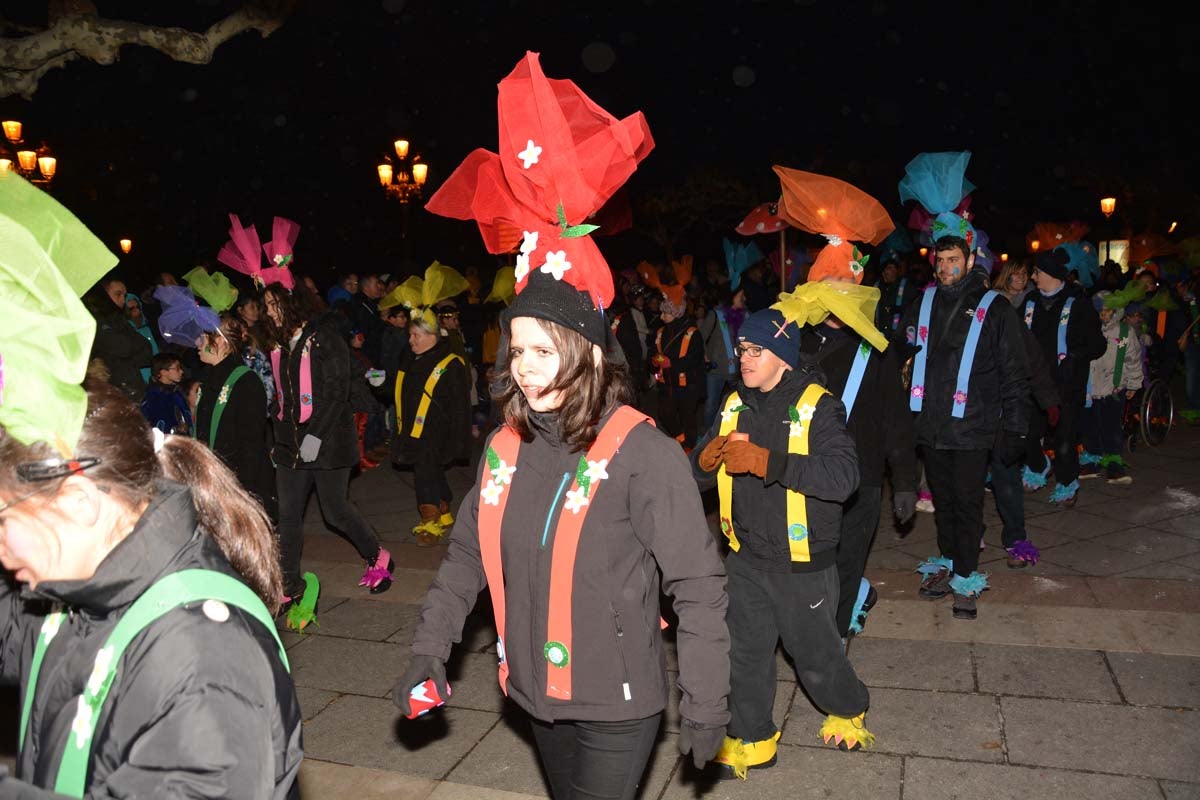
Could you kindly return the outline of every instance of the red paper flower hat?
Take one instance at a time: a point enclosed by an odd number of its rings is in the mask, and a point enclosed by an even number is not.
[[[646,121],[639,111],[619,121],[588,98],[571,80],[549,80],[542,71],[536,53],[529,52],[498,86],[499,154],[481,148],[472,152],[425,205],[429,211],[447,217],[476,220],[489,253],[504,253],[514,231],[519,231],[520,243],[515,274],[517,295],[525,289],[531,271],[540,271],[585,293],[601,311],[614,301],[612,272],[589,234],[597,227],[586,223],[628,178],[654,146]]]

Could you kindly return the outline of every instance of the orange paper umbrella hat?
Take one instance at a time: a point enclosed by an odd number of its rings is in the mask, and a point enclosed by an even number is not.
[[[830,276],[861,282],[866,259],[850,241],[856,241],[877,244],[883,241],[895,226],[887,212],[877,200],[853,186],[839,179],[775,165],[774,170],[780,178],[782,193],[780,215],[797,228],[826,237],[830,243],[818,255],[809,273],[808,281],[818,281]]]
[[[598,309],[611,305],[615,293],[611,272],[590,234],[597,227],[586,220],[601,209],[653,147],[653,140],[640,111],[620,120],[593,102],[570,80],[550,80],[542,73],[537,54],[529,51],[498,87],[499,153],[479,149],[472,152],[425,205],[429,211],[447,217],[476,220],[489,253],[511,251],[514,229],[521,234],[515,274],[517,295],[524,290],[531,270],[539,270],[587,295]]]

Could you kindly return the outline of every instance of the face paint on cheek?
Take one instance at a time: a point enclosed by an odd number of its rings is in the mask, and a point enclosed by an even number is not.
[[[953,267],[951,272],[953,276],[958,277],[961,273],[961,269],[957,267]]]

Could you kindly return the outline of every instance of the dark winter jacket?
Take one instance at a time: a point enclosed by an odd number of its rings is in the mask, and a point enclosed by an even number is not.
[[[154,381],[147,387],[140,405],[143,415],[151,425],[165,433],[174,433],[184,435],[192,435],[193,423],[187,401],[176,385],[165,385]]]
[[[615,325],[615,335],[627,362],[631,379],[636,390],[641,391],[646,385],[647,369],[643,342],[637,328],[637,323],[632,309],[627,309],[616,315],[616,319],[609,323]]]
[[[250,371],[233,383],[219,424],[213,450],[238,478],[244,488],[258,498],[273,519],[278,517],[275,482],[275,470],[269,458],[268,421],[262,412],[266,396],[257,373]],[[231,354],[219,363],[208,367],[202,374],[201,392],[196,413],[197,438],[206,445],[210,443],[212,416],[226,380],[237,366],[244,366],[243,361],[237,355]]]
[[[197,602],[168,611],[135,638],[126,651],[96,726],[85,796],[92,798],[153,797],[289,798],[299,795],[296,781],[301,761],[301,716],[291,678],[280,659],[276,641],[261,623],[232,605],[224,622]],[[132,532],[105,558],[90,580],[41,582],[35,590],[18,591],[6,581],[0,584],[0,681],[25,687],[43,618],[54,607],[69,612],[44,655],[24,746],[17,764],[17,777],[38,787],[53,787],[82,691],[92,673],[98,651],[134,600],[161,576],[185,569],[207,568],[237,577],[214,541],[197,526],[190,490],[181,485],[164,481]],[[20,797],[62,797],[29,789]],[[0,782],[0,795],[18,786],[8,780]]]
[[[894,341],[907,355],[927,346],[923,407],[915,422],[918,445],[949,450],[990,450],[1000,429],[1024,436],[1028,429],[1029,369],[1019,327],[1023,324],[1013,307],[999,297],[988,308],[969,378],[965,414],[961,419],[952,416],[958,371],[970,326],[980,299],[988,289],[987,271],[977,266],[954,287],[936,287],[928,332],[918,331],[921,301],[913,299]]]
[[[1019,310],[1025,319],[1029,319],[1028,305],[1032,302],[1032,316],[1030,328],[1040,347],[1044,362],[1048,365],[1058,387],[1063,403],[1081,404],[1084,399],[1090,363],[1104,354],[1106,345],[1097,313],[1081,287],[1068,283],[1055,295],[1047,297],[1037,290],[1028,295],[1025,306]],[[1060,361],[1057,354],[1060,319],[1066,300],[1074,297],[1066,332],[1066,357]]]
[[[885,465],[890,467],[893,488],[897,491],[917,491],[914,424],[902,380],[898,348],[891,346],[881,353],[868,345],[869,353],[866,370],[847,423],[847,430],[856,444],[861,486],[882,487]],[[827,377],[829,391],[845,402],[844,393],[849,375],[863,341],[852,329],[821,325],[802,329],[801,352],[818,363]]]
[[[384,370],[386,374],[385,382],[378,388],[377,393],[383,400],[385,405],[390,405],[393,401],[396,376],[403,361],[411,351],[406,329],[387,324],[381,337],[381,351],[379,368]]]
[[[673,321],[652,331],[648,339],[649,365],[651,372],[661,376],[662,380],[657,381],[658,390],[671,394],[683,391],[696,391],[703,395],[706,384],[705,376],[706,370],[704,340],[690,318],[684,317]],[[661,368],[654,363],[654,357],[659,351],[660,333],[661,337],[661,350],[669,362],[667,366]],[[683,340],[689,330],[693,332],[685,355],[681,355]]]
[[[97,323],[96,334],[93,342],[91,357],[101,359],[109,371],[110,383],[120,389],[135,403],[141,403],[147,385],[140,370],[151,366],[152,352],[150,343],[133,328],[125,318],[122,310],[103,297],[89,304]],[[109,303],[111,310],[103,306],[105,302]]]
[[[1021,325],[1022,339],[1025,349],[1027,363],[1030,369],[1030,388],[1032,399],[1038,408],[1044,411],[1050,407],[1061,404],[1061,398],[1049,364],[1045,362],[1039,345],[1031,331]]]
[[[636,424],[605,468],[607,473],[585,520],[575,561],[572,603],[572,699],[567,701],[546,697],[546,644],[550,570],[558,519],[564,512],[562,476],[575,474],[581,454],[560,444],[554,415],[534,415],[535,436],[521,445],[502,524],[501,551],[505,583],[506,617],[505,650],[510,667],[508,696],[537,719],[628,720],[648,717],[666,708],[669,689],[660,625],[660,588],[673,598],[679,656],[682,718],[708,726],[723,726],[728,722],[729,639],[725,621],[727,602],[724,569],[680,447],[649,424]],[[426,597],[412,652],[445,659],[460,638],[464,621],[485,583],[477,527],[480,486],[478,481],[462,503],[442,565]]]
[[[790,411],[810,383],[826,384],[824,374],[813,365],[787,371],[773,390],[766,393],[739,385],[737,391],[746,409],[739,413],[737,431],[748,433],[751,443],[770,449],[766,478],[750,474],[733,476],[732,522],[741,546],[737,554],[757,569],[776,572],[787,571],[802,572],[819,571],[833,563],[840,534],[842,505],[858,487],[859,475],[855,445],[846,430],[844,407],[836,395],[825,395],[818,403],[810,424],[810,453],[806,456],[788,453]],[[788,488],[806,495],[811,561],[791,562],[788,542],[787,497]],[[697,443],[690,456],[694,477],[702,491],[716,486],[716,472],[701,471],[697,460],[706,445],[719,434],[720,417]]]
[[[699,334],[704,340],[706,363],[709,373],[732,381],[737,371],[738,359],[733,349],[736,344],[733,331],[724,318],[725,310],[714,309],[709,311],[699,325]]]
[[[338,312],[326,312],[305,325],[295,344],[285,342],[281,348],[279,373],[276,377],[282,388],[282,395],[276,398],[276,409],[272,412],[275,440],[271,461],[278,466],[299,469],[339,469],[353,466],[359,459],[357,433],[350,404],[350,359],[348,346],[338,331]],[[307,422],[300,423],[300,380],[302,356],[306,344],[310,344],[310,358],[313,410]],[[306,436],[310,435],[321,441],[315,460],[306,462],[301,459],[301,448]],[[282,407],[282,420],[277,414]]]
[[[432,463],[440,466],[469,456],[471,420],[470,411],[470,389],[467,369],[459,359],[452,359],[436,383],[424,421],[424,428],[419,438],[413,438],[411,434],[427,380],[439,362],[451,353],[450,343],[443,338],[424,354],[416,355],[410,350],[402,364],[401,406],[397,410],[400,431],[393,439],[392,460],[399,464]]]
[[[915,281],[906,277],[901,277],[891,283],[880,282],[875,285],[880,291],[880,299],[877,304],[876,323],[879,329],[889,334],[893,332],[893,324],[897,314],[902,318],[905,311],[920,294],[920,290]],[[899,293],[902,286],[903,292]]]

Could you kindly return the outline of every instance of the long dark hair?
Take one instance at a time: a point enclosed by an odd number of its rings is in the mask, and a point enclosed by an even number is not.
[[[111,385],[89,379],[85,384],[88,396],[88,410],[76,450],[82,456],[99,457],[100,463],[83,474],[108,491],[112,497],[130,509],[142,508],[155,495],[155,482],[163,477],[189,486],[200,526],[215,540],[229,562],[274,614],[278,609],[283,589],[276,541],[269,518],[261,505],[242,488],[237,478],[206,446],[187,436],[168,435],[159,454],[155,454],[153,432],[137,406]],[[10,497],[30,490],[17,474],[18,464],[57,457],[57,453],[46,443],[22,444],[0,426],[0,491]]]
[[[262,329],[264,336],[265,350],[271,350],[287,343],[298,328],[302,328],[313,314],[313,310],[306,299],[308,293],[292,293],[280,284],[272,284],[265,287],[262,292]],[[266,311],[266,302],[269,297],[276,303],[282,317],[282,324],[277,326]]]
[[[633,403],[633,394],[627,365],[604,356],[597,366],[593,357],[593,344],[578,333],[548,320],[534,318],[554,343],[559,355],[559,369],[554,381],[545,389],[546,393],[562,390],[562,403],[556,412],[559,423],[560,440],[572,451],[587,449],[596,439],[599,421],[619,405]],[[492,389],[493,398],[498,402],[503,419],[526,441],[533,437],[528,417],[530,409],[524,394],[512,377],[510,349],[506,349],[496,371]],[[511,336],[511,328],[505,334]]]

